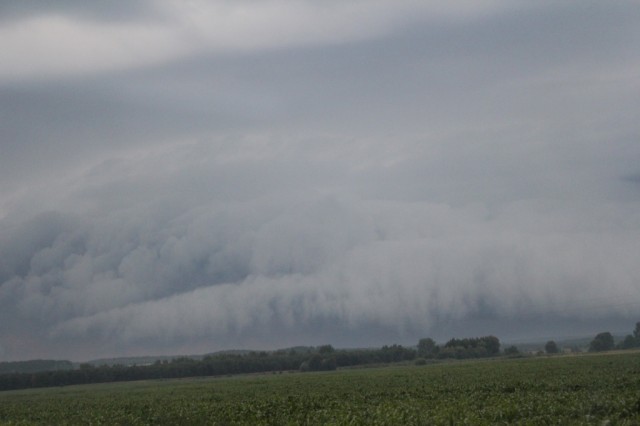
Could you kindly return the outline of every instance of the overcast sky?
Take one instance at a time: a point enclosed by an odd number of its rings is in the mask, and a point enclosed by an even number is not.
[[[233,348],[267,349],[329,343],[339,347],[415,344],[420,337],[450,338],[494,334],[506,341],[632,330],[640,315],[640,9],[638,1],[359,1],[227,0],[86,2],[80,1],[9,0],[0,2],[0,360],[40,358],[90,359],[99,357],[150,354],[193,354]]]

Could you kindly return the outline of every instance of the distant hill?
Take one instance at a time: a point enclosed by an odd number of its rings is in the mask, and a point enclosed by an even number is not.
[[[73,369],[74,365],[71,361],[63,360],[27,360],[29,361],[0,362],[0,374],[23,373],[31,373],[48,371],[69,370]]]

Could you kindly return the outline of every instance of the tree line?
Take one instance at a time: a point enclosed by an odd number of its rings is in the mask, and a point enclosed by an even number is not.
[[[293,371],[326,371],[344,367],[413,361],[417,364],[426,363],[428,359],[465,359],[501,356],[499,339],[494,336],[470,338],[452,338],[443,345],[439,345],[431,338],[421,338],[415,348],[394,344],[375,349],[334,349],[331,345],[268,352],[226,353],[209,355],[199,360],[186,357],[157,361],[149,365],[102,365],[80,364],[79,368],[70,369],[67,361],[26,361],[21,363],[33,369],[28,372],[17,372],[9,369],[9,364],[15,371],[16,363],[7,363],[6,369],[0,371],[0,390],[6,390],[97,383],[206,376],[218,376],[239,374]],[[640,346],[640,322],[637,322],[632,334],[626,336],[624,340],[615,347],[613,336],[608,332],[599,333],[590,344],[589,351],[636,348]],[[549,341],[545,346],[545,350],[549,355],[560,351],[555,342]],[[520,355],[517,347],[509,346],[501,353],[507,356]],[[47,371],[40,371],[53,365],[57,366]]]
[[[640,347],[640,322],[637,322],[633,331],[631,334],[626,335],[624,339],[616,345],[610,332],[606,332],[598,333],[591,342],[589,348],[589,352],[597,352],[615,349],[621,349],[619,350],[638,348]]]
[[[640,348],[640,322],[637,322],[632,333],[625,336],[625,338],[616,345],[613,336],[610,332],[599,332],[589,344],[588,351],[591,352],[599,352],[612,350],[616,349],[620,350]],[[548,354],[555,354],[561,352],[555,341],[551,340],[545,344],[545,352]]]
[[[477,338],[464,338],[462,339],[452,338],[442,346],[437,345],[433,339],[429,338],[420,339],[418,343],[418,355],[424,359],[435,358],[439,359],[452,358],[460,359],[490,357],[500,354],[500,342],[498,338],[494,336],[486,336]]]
[[[414,348],[394,344],[375,349],[347,349],[336,350],[330,344],[304,350],[281,350],[270,352],[251,352],[244,354],[217,354],[206,356],[200,360],[184,357],[156,362],[150,365],[136,365],[132,366],[116,365],[110,366],[106,365],[96,366],[86,363],[75,369],[48,371],[35,371],[31,373],[14,373],[0,374],[0,390],[7,390],[29,388],[126,381],[206,376],[220,376],[237,374],[294,371],[321,371],[334,370],[340,367],[403,362],[416,360],[419,351]],[[493,349],[489,351],[480,351],[479,339],[462,339],[460,344],[468,344],[478,349],[478,354],[489,355],[497,352]],[[458,344],[445,346],[441,354],[445,354],[452,350],[452,356],[459,356]],[[494,337],[493,345],[499,347],[499,341]]]

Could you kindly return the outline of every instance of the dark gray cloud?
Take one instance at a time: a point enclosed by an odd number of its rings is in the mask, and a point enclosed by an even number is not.
[[[401,7],[379,0],[366,9],[351,2],[322,5],[272,1],[263,3],[192,3],[202,14],[173,2],[95,7],[69,1],[57,8],[31,3],[10,6],[0,28],[13,52],[39,48],[44,40],[17,30],[19,22],[34,30],[53,28],[52,44],[86,34],[88,41],[74,52],[96,52],[66,65],[73,52],[62,51],[58,63],[45,56],[35,72],[33,57],[18,54],[16,65],[0,65],[0,319],[0,359],[52,356],[79,359],[114,354],[192,352],[238,347],[273,347],[330,342],[350,346],[412,341],[427,334],[443,339],[466,331],[520,338],[598,331],[601,324],[623,331],[637,320],[640,270],[635,259],[640,239],[640,197],[635,184],[640,151],[639,103],[637,6],[634,2],[515,5],[497,2],[483,9],[408,2]],[[343,14],[359,16],[348,31],[341,26]],[[236,17],[240,6],[254,19],[253,27]],[[132,51],[110,41],[130,36]],[[283,33],[264,36],[276,23]],[[335,29],[331,38],[318,28]],[[149,52],[135,50],[146,42]]]

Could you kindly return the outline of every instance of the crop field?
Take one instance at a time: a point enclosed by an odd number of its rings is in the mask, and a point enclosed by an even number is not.
[[[355,425],[422,424],[640,424],[640,352],[626,352],[617,354],[501,359],[342,370],[319,373],[290,373],[214,378],[164,380],[79,386],[0,392],[0,424],[124,424],[131,425],[154,424],[351,424]]]

